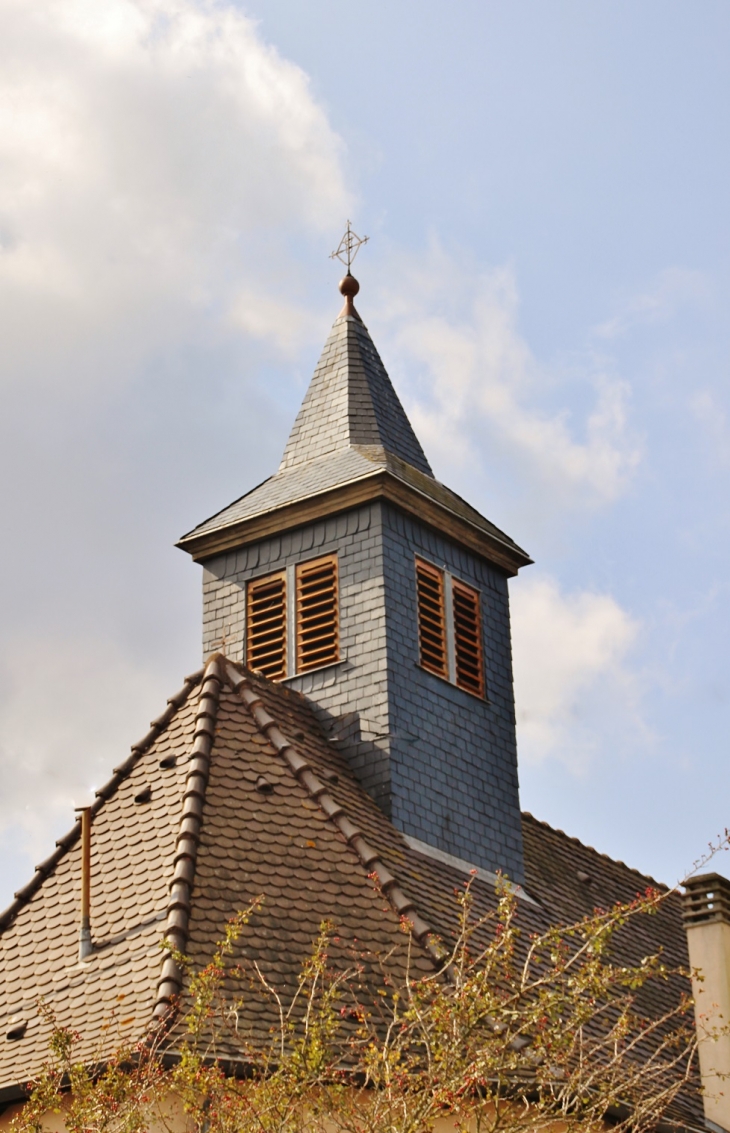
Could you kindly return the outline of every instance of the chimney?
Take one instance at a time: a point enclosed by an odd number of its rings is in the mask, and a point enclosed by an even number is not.
[[[79,809],[81,825],[81,895],[79,945],[79,962],[81,963],[91,954],[93,947],[91,936],[90,919],[91,851],[91,807],[87,806]]]
[[[692,980],[699,1045],[699,1059],[704,1101],[705,1123],[714,1132],[730,1130],[730,881],[714,873],[693,877],[684,883],[683,917],[687,934],[690,967],[703,978]]]

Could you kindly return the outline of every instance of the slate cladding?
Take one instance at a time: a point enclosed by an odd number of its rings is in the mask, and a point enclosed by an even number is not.
[[[515,542],[450,489],[436,480],[366,330],[358,317],[346,316],[337,318],[290,436],[278,472],[183,536],[178,545],[198,557],[196,544],[210,534],[234,532],[237,525],[265,515],[280,513],[289,506],[326,495],[338,488],[362,482],[385,473],[491,537],[521,566],[531,561]]]
[[[42,995],[61,1023],[82,1033],[81,1057],[100,1057],[120,1041],[141,1039],[156,1010],[166,1010],[173,990],[186,996],[186,983],[160,945],[165,936],[188,954],[196,970],[207,963],[228,919],[260,895],[265,901],[244,930],[235,959],[254,960],[285,1001],[323,920],[331,920],[338,929],[328,960],[336,971],[362,962],[364,985],[375,995],[384,971],[401,976],[410,933],[415,971],[433,971],[433,932],[448,942],[457,919],[454,891],[466,884],[467,872],[414,850],[361,786],[345,759],[323,730],[306,696],[260,678],[216,655],[170,701],[170,707],[100,793],[92,827],[92,954],[84,964],[77,963],[80,883],[80,847],[77,827],[63,842],[52,864],[0,918],[0,1105],[19,1098],[47,1055],[48,1028],[37,1012],[37,998]],[[519,919],[526,934],[634,896],[652,881],[524,814],[527,897],[519,900]],[[616,960],[631,964],[662,947],[670,963],[688,964],[679,897],[672,896],[658,915],[641,921],[617,938]],[[269,995],[246,994],[238,1023],[243,1032],[266,1040],[276,1010]],[[693,1083],[679,1101],[674,1117],[681,1129],[702,1127],[700,1095]],[[645,1008],[649,1016],[664,1013],[683,989],[674,981],[654,984]],[[494,887],[477,876],[472,883],[477,913],[494,906]],[[5,1036],[20,1018],[27,1026],[15,1042]]]
[[[483,560],[463,550],[384,503],[375,503],[207,561],[204,570],[204,652],[209,653],[225,639],[228,656],[243,661],[246,584],[249,580],[326,553],[337,552],[339,561],[341,662],[285,681],[311,700],[324,727],[337,741],[362,785],[402,832],[492,872],[500,869],[519,884],[523,871],[512,682],[507,579]],[[487,700],[478,699],[419,667],[415,585],[415,554],[446,568],[481,591]]]
[[[383,510],[383,571],[386,607],[387,670],[390,729],[390,816],[400,830],[430,845],[495,873],[499,869],[519,884],[525,879],[519,801],[507,579],[482,559],[466,551],[388,505]],[[480,591],[487,699],[480,699],[419,667],[415,575],[416,554],[445,569]]]
[[[377,446],[399,457],[432,478],[432,471],[369,334],[359,318],[341,317],[336,320],[323,350],[286,446],[279,471],[303,465],[334,452],[356,446]]]
[[[340,642],[341,662],[286,680],[287,685],[306,694],[318,709],[321,722],[330,735],[346,740],[350,763],[371,795],[388,811],[388,760],[389,732],[385,630],[386,618],[383,572],[382,506],[376,503],[209,560],[204,567],[204,650],[209,653],[225,635],[227,655],[238,661],[243,661],[246,581],[331,552],[338,553]]]
[[[377,500],[209,557],[204,562],[203,655],[223,645],[231,658],[244,662],[246,584],[251,580],[330,552],[339,555],[341,662],[322,671],[288,679],[289,684],[309,697],[366,790],[403,833],[492,872],[500,869],[519,884],[524,875],[519,807],[507,582],[504,572],[476,553],[430,528],[386,500]],[[337,318],[289,438],[277,475],[199,530],[273,506],[331,484],[338,475],[358,475],[359,464],[384,464],[411,482],[428,483],[431,496],[449,491],[438,485],[368,333],[358,316]],[[486,701],[473,696],[419,668],[415,573],[415,555],[422,556],[478,589],[481,595]]]

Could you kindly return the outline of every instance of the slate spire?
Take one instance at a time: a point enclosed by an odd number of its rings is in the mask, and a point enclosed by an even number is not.
[[[507,579],[531,560],[507,535],[435,478],[372,341],[352,302],[359,287],[349,271],[339,286],[346,303],[334,323],[275,474],[186,535],[178,544],[204,564],[204,653],[209,655],[225,637],[228,658],[258,668],[259,642],[279,652],[274,678],[309,700],[366,792],[412,844],[488,871],[503,870],[518,884],[524,876],[511,662]],[[304,650],[305,634],[335,642],[322,664],[308,664]],[[435,667],[420,644],[426,632],[435,632],[441,665]],[[419,589],[419,562],[435,575],[435,599]],[[469,664],[480,673],[477,690],[466,684],[459,670]],[[309,569],[326,573],[327,580],[304,592]],[[253,608],[262,593],[262,621]],[[464,600],[471,612],[462,627]]]
[[[280,472],[307,464],[313,460],[354,448],[367,450],[373,456],[395,455],[431,478],[433,473],[368,332],[351,301],[359,289],[357,281],[348,273],[340,283],[340,291],[345,297],[345,304],[333,326],[288,440],[280,467]]]

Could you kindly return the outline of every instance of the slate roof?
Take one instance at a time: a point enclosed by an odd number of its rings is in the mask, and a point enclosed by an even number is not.
[[[300,466],[318,458],[352,447],[377,446],[405,461],[428,476],[433,475],[422,448],[412,428],[366,327],[357,315],[341,315],[335,322],[323,350],[284,451],[279,471]]]
[[[329,954],[332,964],[350,967],[355,953],[371,972],[387,953],[391,967],[402,969],[405,944],[400,918],[411,922],[418,968],[431,971],[429,929],[448,939],[454,925],[454,890],[464,884],[465,871],[412,848],[354,779],[342,755],[325,736],[305,698],[216,656],[188,680],[96,799],[92,829],[92,957],[78,964],[79,829],[76,825],[0,919],[0,1102],[19,1095],[19,1088],[38,1070],[46,1051],[47,1027],[36,1014],[36,999],[42,995],[61,1023],[72,1025],[86,1037],[82,1054],[92,1056],[115,1044],[120,1034],[142,1034],[154,1013],[161,1014],[181,986],[181,973],[160,946],[163,936],[188,953],[197,968],[206,963],[227,919],[261,893],[266,900],[245,930],[240,945],[279,989],[291,986],[324,918],[338,925],[338,937]],[[527,930],[576,919],[599,905],[632,898],[653,881],[527,815],[523,816],[528,899],[520,900],[520,917]],[[688,963],[678,898],[672,898],[657,916],[646,919],[621,939],[622,958],[631,963],[662,945],[671,964]],[[249,997],[249,1025],[263,1033],[272,1022],[269,1003]],[[646,1010],[658,1014],[671,1006],[678,987],[656,984]],[[478,907],[491,907],[495,895],[488,879],[473,882]],[[688,1097],[684,1104],[687,1123],[702,1125],[700,1098]],[[22,1038],[11,1042],[6,1036],[20,1019],[28,1024]],[[115,1014],[116,1024],[104,1032],[101,1024]]]
[[[277,473],[182,537],[178,546],[188,549],[204,536],[384,473],[499,541],[529,564],[530,558],[515,542],[450,489],[436,480],[365,325],[357,315],[341,315],[334,323],[290,435]]]

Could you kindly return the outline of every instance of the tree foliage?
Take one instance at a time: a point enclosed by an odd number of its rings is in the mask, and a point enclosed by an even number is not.
[[[61,1111],[69,1133],[136,1133],[153,1128],[187,1128],[193,1133],[326,1133],[336,1127],[346,1133],[427,1133],[443,1118],[458,1132],[493,1133],[553,1125],[591,1131],[610,1123],[639,1133],[675,1119],[695,1071],[696,1039],[687,973],[667,966],[660,952],[629,966],[613,959],[617,934],[630,932],[638,919],[654,915],[669,895],[650,890],[631,903],[595,912],[576,923],[529,935],[519,928],[518,900],[504,883],[492,910],[476,916],[470,884],[459,893],[455,939],[439,943],[441,964],[427,975],[413,963],[415,945],[403,923],[405,962],[398,967],[379,957],[380,980],[364,979],[360,961],[345,970],[331,964],[329,953],[336,927],[324,923],[293,988],[276,987],[255,962],[242,959],[239,939],[261,899],[230,921],[209,965],[195,972],[183,956],[177,960],[188,968],[187,992],[166,1027],[89,1064],[78,1061],[79,1036],[54,1022],[49,1059],[15,1125],[15,1133],[41,1133],[47,1113]],[[253,1030],[245,1007],[251,995],[267,999],[275,1021],[267,1031]],[[670,1003],[660,1015],[640,1009],[649,1000]],[[664,995],[646,994],[661,983]]]

